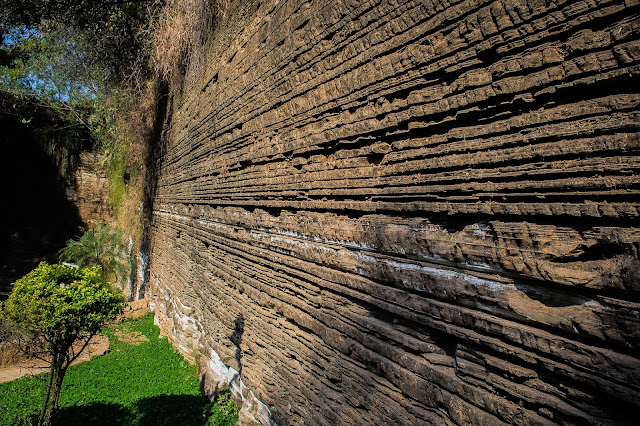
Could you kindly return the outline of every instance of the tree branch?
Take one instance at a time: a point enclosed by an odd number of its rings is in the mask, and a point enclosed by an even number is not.
[[[78,352],[74,354],[68,363],[69,364],[76,360],[88,345],[90,341],[96,334],[97,333],[90,333],[87,338],[82,347]],[[71,349],[73,352],[73,346],[72,344]]]

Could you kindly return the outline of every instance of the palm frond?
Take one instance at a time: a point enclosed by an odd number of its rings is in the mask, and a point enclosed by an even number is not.
[[[113,279],[117,281],[123,279],[126,275],[126,268],[128,255],[123,238],[124,234],[121,230],[115,229],[101,222],[86,232],[77,240],[68,240],[65,247],[59,251],[59,255],[60,261],[74,263],[81,267],[90,266],[101,266],[105,279]]]

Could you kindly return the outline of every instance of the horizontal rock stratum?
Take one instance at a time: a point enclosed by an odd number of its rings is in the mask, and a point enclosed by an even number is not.
[[[200,363],[208,392],[226,380],[244,401],[242,419],[246,424],[377,425],[621,424],[634,422],[640,413],[640,107],[640,7],[637,1],[505,1],[411,1],[247,0],[235,2],[217,21],[205,66],[187,73],[183,87],[173,87],[153,168],[158,177],[153,193],[149,288],[161,327],[183,353]]]

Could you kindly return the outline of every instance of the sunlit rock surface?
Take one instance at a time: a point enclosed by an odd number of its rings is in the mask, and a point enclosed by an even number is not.
[[[637,1],[269,1],[238,1],[218,22],[205,71],[188,73],[184,87],[174,90],[156,155],[149,285],[160,326],[182,352],[202,366],[204,389],[211,394],[224,380],[243,398],[245,423],[310,424],[610,424],[634,422],[640,411],[640,261],[639,195],[640,9]]]
[[[108,198],[109,185],[107,173],[102,165],[106,162],[104,156],[85,151],[80,154],[78,166],[74,174],[74,185],[66,190],[68,198],[72,200],[77,208],[78,212],[84,223],[86,228],[90,228],[101,222],[109,222],[113,220],[113,213],[112,209],[109,205],[109,196]]]

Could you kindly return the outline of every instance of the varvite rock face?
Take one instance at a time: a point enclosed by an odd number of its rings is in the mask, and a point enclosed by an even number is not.
[[[67,196],[74,204],[78,210],[78,214],[84,223],[90,228],[101,222],[109,222],[113,217],[113,212],[108,201],[108,187],[109,183],[106,171],[100,165],[104,158],[89,152],[84,152],[80,154],[78,167],[74,174],[74,181],[75,185],[67,188]]]
[[[640,414],[640,18],[639,1],[522,1],[393,1],[267,0],[237,2],[218,20],[205,72],[186,76],[188,84],[173,92],[157,160],[150,263],[150,288],[159,323],[179,349],[200,364],[208,392],[225,380],[244,398],[243,423],[388,425],[613,424],[634,423]]]

